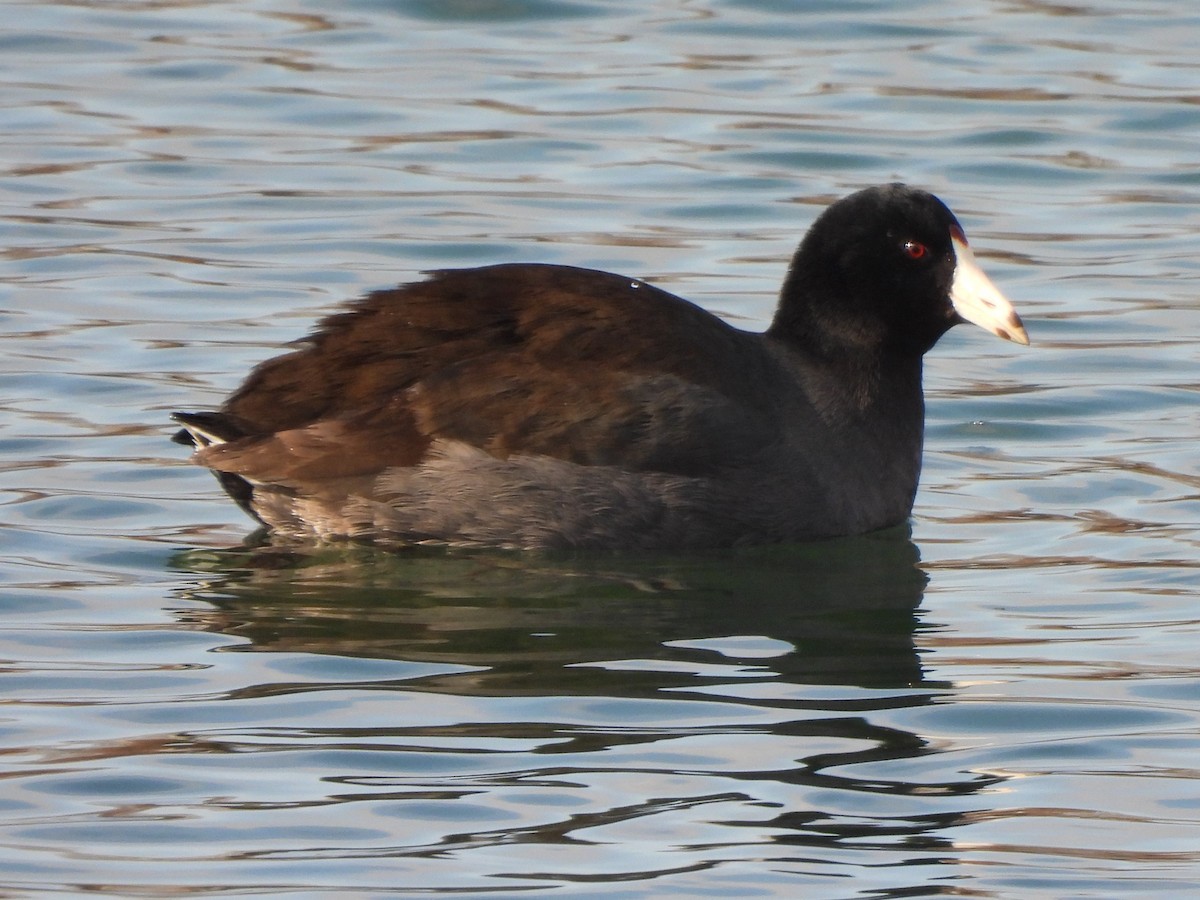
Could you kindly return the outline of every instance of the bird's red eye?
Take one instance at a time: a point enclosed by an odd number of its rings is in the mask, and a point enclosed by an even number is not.
[[[906,241],[903,245],[903,251],[908,258],[915,260],[919,260],[925,257],[929,252],[927,246],[919,242],[913,241]]]

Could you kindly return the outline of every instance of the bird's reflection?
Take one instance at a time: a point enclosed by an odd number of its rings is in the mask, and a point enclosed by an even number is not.
[[[904,529],[857,538],[682,557],[580,557],[422,550],[400,554],[347,548],[301,549],[269,545],[224,552],[192,551],[177,556],[176,565],[199,577],[187,594],[212,606],[187,615],[211,630],[249,638],[255,649],[455,663],[483,670],[421,681],[421,689],[474,693],[603,692],[644,693],[696,682],[695,667],[718,662],[766,665],[773,680],[900,689],[922,684],[923,676],[913,637],[926,576],[917,566],[919,552]],[[760,636],[783,648],[777,653],[754,651],[739,661],[736,647],[716,642],[716,653],[703,642],[731,636]],[[612,667],[600,678],[593,664],[624,660],[659,661],[662,665]]]
[[[959,797],[985,786],[978,776],[958,772],[912,785],[880,774],[893,762],[917,759],[930,751],[923,737],[874,721],[871,713],[928,704],[947,687],[925,679],[914,637],[927,576],[917,566],[920,554],[904,528],[858,538],[684,557],[567,557],[420,551],[396,554],[349,548],[298,549],[269,545],[224,552],[188,551],[175,561],[193,577],[186,597],[205,603],[178,611],[192,626],[246,638],[252,650],[436,663],[432,675],[370,685],[374,688],[483,697],[692,698],[784,711],[775,724],[750,727],[795,745],[794,764],[778,771],[741,773],[751,796],[781,791],[849,796]],[[823,843],[831,847],[872,834],[889,842],[920,837],[925,848],[961,811],[931,816],[886,815],[864,823],[844,811],[784,808],[772,823],[781,845]],[[678,737],[668,723],[617,728],[584,728],[574,722],[455,723],[454,735],[545,740],[542,751],[559,759]],[[448,735],[445,726],[392,721],[369,735],[405,742]],[[545,823],[549,833],[569,823]]]

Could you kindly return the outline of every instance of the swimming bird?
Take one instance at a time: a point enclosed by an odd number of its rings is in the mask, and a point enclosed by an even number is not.
[[[425,280],[368,294],[323,320],[299,348],[258,365],[216,412],[174,413],[184,429],[176,435],[244,510],[280,535],[289,537],[532,549],[678,550],[824,538],[866,532],[903,522],[911,513],[920,474],[924,424],[922,357],[950,327],[965,320],[1021,345],[1029,342],[1019,315],[978,265],[956,216],[934,195],[898,183],[861,190],[830,205],[814,222],[791,259],[773,320],[764,333],[742,331],[689,302],[636,278],[562,265],[508,264],[430,272]]]

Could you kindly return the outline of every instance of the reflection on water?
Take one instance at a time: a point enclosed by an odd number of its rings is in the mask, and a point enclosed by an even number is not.
[[[790,649],[770,652],[770,678],[796,683],[907,687],[923,682],[912,638],[926,575],[916,566],[918,552],[903,528],[875,535],[798,547],[765,548],[691,558],[643,559],[437,553],[423,548],[396,557],[366,550],[199,552],[184,553],[175,563],[191,572],[209,572],[203,591],[193,595],[215,605],[213,612],[188,614],[188,622],[250,639],[256,649],[434,661],[485,667],[487,671],[418,682],[420,688],[502,694],[556,691],[646,693],[692,682],[692,668],[714,654],[685,644],[722,635],[766,635]],[[661,671],[613,669],[603,676],[579,667],[622,660],[662,661]]]
[[[993,774],[951,773],[910,782],[881,774],[889,765],[930,752],[924,737],[875,721],[876,712],[925,706],[948,686],[925,679],[914,642],[925,577],[906,528],[861,538],[682,558],[559,557],[418,550],[398,556],[345,548],[302,553],[279,546],[182,553],[173,564],[199,578],[184,596],[205,602],[177,613],[185,625],[237,637],[239,652],[330,657],[328,665],[306,662],[294,674],[308,677],[240,689],[232,700],[262,699],[299,692],[372,693],[396,700],[394,715],[361,715],[353,702],[339,724],[240,731],[215,741],[211,732],[180,738],[176,752],[271,751],[304,758],[314,745],[346,754],[347,772],[326,776],[351,792],[330,794],[325,803],[388,804],[390,816],[459,821],[464,829],[427,844],[372,849],[393,856],[452,854],[484,875],[531,878],[520,866],[491,871],[487,850],[508,846],[508,866],[522,856],[512,845],[573,847],[658,828],[674,873],[711,866],[714,845],[729,859],[765,851],[785,861],[800,847],[853,856],[884,849],[911,863],[934,848],[951,846],[943,831],[962,820],[962,802],[934,811],[932,799],[968,796],[1002,780]],[[403,661],[398,671],[359,671],[352,659]],[[377,755],[374,774],[354,774],[353,755]],[[709,833],[698,847],[677,830],[682,820]],[[597,878],[616,881],[636,875],[614,863]],[[570,880],[570,867],[536,877]],[[919,813],[896,803],[903,795],[914,799]]]

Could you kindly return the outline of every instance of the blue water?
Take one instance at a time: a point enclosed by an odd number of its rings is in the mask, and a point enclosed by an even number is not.
[[[1195,454],[1200,216],[1200,14],[1191,3],[896,2],[445,0],[3,3],[0,44],[0,894],[523,895],[578,897],[1183,897],[1200,891],[1200,465]],[[581,559],[425,552],[387,555],[333,548],[287,555],[242,547],[251,525],[169,438],[168,411],[215,406],[247,371],[344,299],[440,267],[527,259],[613,269],[663,285],[750,329],[766,326],[790,251],[818,210],[851,189],[897,178],[935,190],[958,212],[985,267],[1022,311],[1034,346],[1007,345],[975,329],[957,328],[927,357],[927,463],[911,527],[839,542],[677,558]]]

